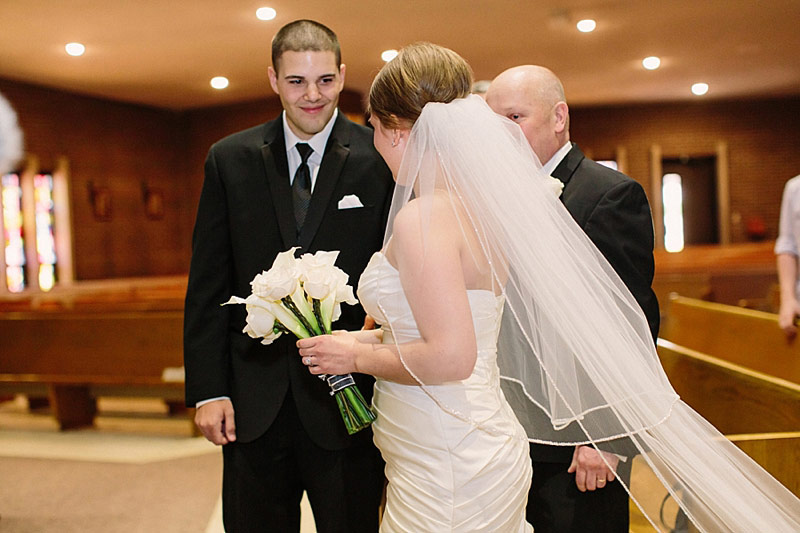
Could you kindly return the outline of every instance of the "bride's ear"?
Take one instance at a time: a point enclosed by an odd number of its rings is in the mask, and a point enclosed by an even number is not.
[[[404,145],[408,138],[410,130],[402,128],[396,128],[392,130],[392,139],[391,146],[396,147]]]

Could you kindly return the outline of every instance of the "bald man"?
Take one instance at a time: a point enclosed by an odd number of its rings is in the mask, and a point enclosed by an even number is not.
[[[654,235],[650,207],[643,189],[635,180],[586,158],[577,145],[569,141],[569,111],[561,81],[549,70],[541,66],[526,65],[505,70],[493,80],[485,95],[486,101],[493,110],[519,124],[546,172],[564,183],[561,199],[568,211],[610,263],[645,312],[654,341],[658,335],[659,317],[658,301],[651,287],[654,272]],[[528,500],[527,517],[537,533],[593,532],[628,533],[628,495],[600,455],[621,475],[627,476],[634,451],[625,456],[598,451],[589,446],[563,447],[531,444],[533,479]]]

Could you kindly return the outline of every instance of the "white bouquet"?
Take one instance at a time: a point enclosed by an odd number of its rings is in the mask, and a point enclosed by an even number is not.
[[[342,303],[353,305],[358,303],[351,286],[347,285],[348,275],[334,264],[340,252],[319,251],[314,254],[304,254],[299,258],[295,258],[295,247],[278,254],[271,268],[255,276],[251,282],[252,292],[246,299],[234,295],[222,305],[235,304],[245,304],[247,312],[246,323],[243,332],[254,338],[262,338],[261,344],[270,344],[282,334],[291,333],[300,339],[331,333],[331,324],[340,317]],[[327,381],[341,413],[348,433],[352,434],[366,427],[375,420],[375,416],[358,389],[351,375],[339,375],[319,376]]]

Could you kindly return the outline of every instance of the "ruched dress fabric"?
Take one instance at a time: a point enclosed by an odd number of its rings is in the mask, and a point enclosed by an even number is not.
[[[478,349],[477,361],[472,375],[466,380],[425,387],[435,393],[429,395],[421,386],[400,384],[380,379],[376,381],[373,403],[378,419],[373,423],[374,441],[386,461],[387,499],[381,527],[381,533],[408,532],[529,532],[533,529],[525,520],[525,508],[531,477],[529,446],[524,430],[503,396],[496,361],[496,343],[504,301],[488,290],[468,290]],[[418,340],[420,335],[402,288],[399,274],[379,251],[372,257],[359,282],[358,296],[365,309],[383,329],[383,343],[402,343]]]

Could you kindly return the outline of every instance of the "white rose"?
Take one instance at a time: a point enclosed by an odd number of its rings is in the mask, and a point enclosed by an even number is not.
[[[247,310],[246,325],[243,331],[253,338],[263,338],[262,344],[269,344],[275,340],[280,334],[274,334],[275,316],[267,309],[261,306],[247,305]]]
[[[306,294],[312,298],[321,300],[327,297],[331,292],[335,291],[337,280],[335,273],[337,269],[334,264],[339,252],[318,251],[314,254],[303,254],[300,259],[298,266],[300,273],[300,279],[303,283]]]
[[[277,301],[291,294],[296,288],[299,283],[297,269],[277,269],[273,268],[256,276],[251,283],[252,293],[266,300],[273,301]]]
[[[282,334],[280,333],[275,334],[274,329],[276,318],[274,311],[275,304],[264,300],[253,294],[246,299],[233,296],[226,302],[221,305],[241,304],[245,304],[247,312],[245,329],[241,330],[252,338],[263,338],[262,344],[270,344]]]
[[[307,269],[311,270],[319,268],[334,267],[336,259],[337,259],[340,251],[318,251],[313,254],[308,253],[301,255],[299,262],[299,267],[302,271]]]
[[[297,247],[294,247],[287,251],[279,253],[274,261],[272,266],[269,270],[255,276],[251,282],[252,292],[262,298],[272,301],[277,301],[291,294],[296,289],[299,279],[298,260],[294,257],[294,253]]]
[[[315,268],[311,270],[307,270],[300,276],[303,283],[303,287],[306,293],[312,298],[319,300],[326,298],[330,293],[335,293],[338,283],[338,277],[335,272],[329,267],[323,267],[321,268]]]

